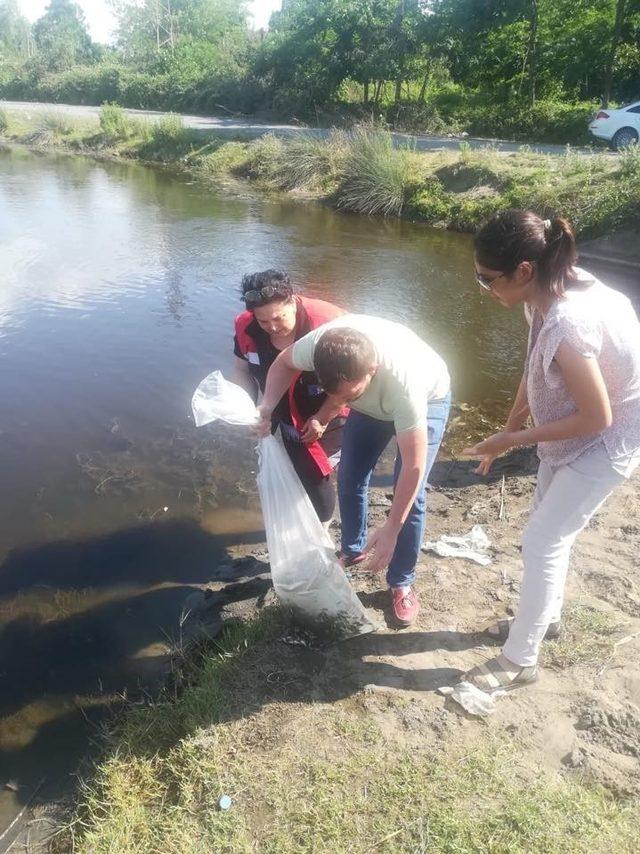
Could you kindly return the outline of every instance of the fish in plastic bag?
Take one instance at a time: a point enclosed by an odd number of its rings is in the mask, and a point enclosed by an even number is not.
[[[373,631],[378,627],[368,615],[352,588],[334,553],[334,545],[319,519],[283,447],[273,435],[259,439],[258,450],[259,466],[257,482],[264,520],[274,589],[280,600],[320,634],[336,638],[345,638]],[[256,406],[244,389],[226,380],[220,371],[208,375],[200,384],[193,395],[192,407],[196,425],[201,426],[218,419],[234,425],[254,425],[259,418]]]

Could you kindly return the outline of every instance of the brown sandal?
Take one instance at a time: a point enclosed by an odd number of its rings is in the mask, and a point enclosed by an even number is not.
[[[501,692],[506,692],[534,683],[538,679],[537,665],[520,668],[516,676],[511,676],[500,663],[499,656],[473,668],[462,676],[459,681],[470,683],[483,692],[490,695]]]
[[[484,633],[493,639],[504,643],[508,638],[511,625],[514,619],[513,617],[498,620],[495,624],[484,631]],[[561,621],[557,621],[549,624],[544,639],[549,640],[556,639],[560,636],[561,630]],[[491,632],[491,628],[498,628],[497,633]]]

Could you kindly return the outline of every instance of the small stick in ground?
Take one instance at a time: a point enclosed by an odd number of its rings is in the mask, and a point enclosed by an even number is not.
[[[505,517],[505,475],[503,474],[502,478],[500,494],[500,507],[498,517],[500,521],[503,521]]]

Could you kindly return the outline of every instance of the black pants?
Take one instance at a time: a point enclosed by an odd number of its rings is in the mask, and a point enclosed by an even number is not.
[[[311,501],[321,522],[327,522],[332,518],[336,503],[336,492],[330,475],[322,476],[305,446],[301,442],[289,439],[283,436],[283,444],[291,460],[295,470]]]

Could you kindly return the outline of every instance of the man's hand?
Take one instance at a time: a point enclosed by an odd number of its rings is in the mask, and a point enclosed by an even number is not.
[[[261,438],[267,437],[271,432],[272,426],[272,412],[271,408],[261,405],[257,407],[260,419],[250,430]]]
[[[379,528],[377,528],[369,538],[366,546],[363,552],[367,557],[365,561],[359,569],[375,573],[381,572],[387,568],[392,558],[396,546],[399,530],[388,522]]]
[[[475,473],[483,475],[488,474],[495,459],[513,447],[517,444],[517,435],[515,432],[503,431],[489,437],[473,446],[464,449],[462,453],[466,456],[482,458],[479,466],[475,469]]]
[[[320,439],[327,429],[327,425],[322,423],[316,418],[310,418],[304,426],[300,434],[302,442],[309,444],[314,442]]]

